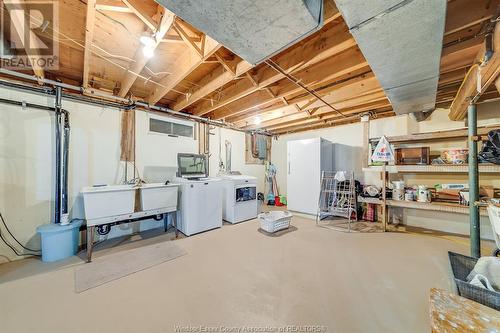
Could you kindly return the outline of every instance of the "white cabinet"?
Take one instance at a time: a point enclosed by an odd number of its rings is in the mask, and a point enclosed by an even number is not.
[[[314,138],[312,139],[296,140],[287,142],[287,205],[289,210],[315,215],[317,211],[320,191],[321,171],[334,171],[334,145],[327,140],[320,138]]]

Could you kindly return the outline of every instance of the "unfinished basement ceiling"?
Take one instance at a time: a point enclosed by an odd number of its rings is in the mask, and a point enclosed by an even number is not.
[[[446,0],[374,0],[366,2],[347,0],[335,0],[338,7],[358,45],[384,89],[396,113],[401,114],[431,110],[435,108],[442,46],[446,14]]]
[[[258,64],[289,46],[295,43],[321,28],[323,21],[323,0],[276,0],[272,1],[264,0],[235,0],[231,1],[221,0],[187,0],[183,1],[167,0],[158,0],[156,1],[198,29],[202,31],[251,64]]]
[[[164,8],[153,0],[96,0],[94,6],[87,6],[94,1],[59,1],[61,15],[59,19],[59,69],[45,69],[43,77],[70,84],[87,86],[98,92],[132,97],[137,100],[216,120],[223,120],[244,130],[265,129],[277,135],[340,125],[359,121],[359,113],[370,112],[373,118],[393,117],[394,113],[385,92],[367,60],[363,55],[333,0],[323,0],[323,26],[316,32],[272,57],[272,61],[309,88],[314,90],[326,101],[347,116],[342,116],[265,63],[254,66],[212,39],[209,35],[176,16],[173,23],[156,47],[154,57],[144,60],[140,38],[146,34],[153,35],[161,25]],[[495,16],[498,0],[447,0],[446,23],[441,56],[439,85],[437,90],[436,107],[447,108],[455,97],[467,71],[473,62],[484,42],[484,26]],[[373,7],[377,1],[363,2],[357,12],[364,16],[358,18],[359,23],[387,7],[401,2],[396,0],[390,3],[380,2],[380,7]],[[480,101],[492,100],[500,97],[493,84],[482,96]],[[48,38],[47,30],[34,29],[34,33],[43,40]],[[404,24],[409,25],[415,17],[424,25],[423,15],[413,14]],[[422,47],[428,36],[420,40],[408,42],[410,46],[417,44]],[[414,62],[417,57],[413,55],[403,62]],[[6,75],[0,75],[2,80],[12,80]],[[418,0],[427,3],[435,1]]]

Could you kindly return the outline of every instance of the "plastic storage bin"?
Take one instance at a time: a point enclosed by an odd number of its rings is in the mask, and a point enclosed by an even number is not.
[[[47,262],[52,262],[64,259],[72,256],[76,254],[78,250],[79,240],[79,229],[83,222],[84,221],[76,221],[64,226],[56,224],[48,224],[38,227],[37,230],[41,237],[42,257],[42,261]]]
[[[136,187],[135,189],[132,185],[112,185],[114,186],[91,187],[84,188],[81,192],[83,195],[85,216],[86,220],[119,215],[130,214],[134,212]]]
[[[474,267],[477,262],[477,259],[448,251],[450,262],[458,292],[459,295],[497,310],[500,310],[500,293],[481,288],[473,285],[467,282],[467,277]]]
[[[286,211],[272,211],[270,212],[262,213],[257,216],[260,222],[261,228],[265,231],[269,233],[275,233],[275,232],[289,228],[292,216],[294,216],[290,212]]]
[[[151,184],[145,184],[141,185],[140,189],[141,197],[141,210],[143,211],[159,209],[173,207],[177,207],[178,193],[178,185],[167,185],[160,183],[153,183]]]

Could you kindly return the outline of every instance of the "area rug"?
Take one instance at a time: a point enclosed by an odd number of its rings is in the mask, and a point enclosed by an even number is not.
[[[378,232],[382,232],[382,224],[378,223],[362,221],[351,221],[350,230],[352,232],[371,233]],[[345,232],[349,231],[349,223],[345,220],[323,220],[319,222],[319,226]]]
[[[87,290],[110,282],[140,271],[144,270],[187,254],[187,252],[170,241],[160,243],[141,247],[117,253],[94,259],[92,262],[80,266],[75,269],[75,291],[79,293]]]

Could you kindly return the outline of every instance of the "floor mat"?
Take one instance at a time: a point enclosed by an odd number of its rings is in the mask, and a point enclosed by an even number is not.
[[[85,264],[75,269],[75,291],[78,293],[104,284],[162,263],[179,257],[185,255],[187,252],[170,241],[160,243],[125,251],[94,259],[91,263]]]
[[[327,219],[320,221],[318,225],[322,227],[333,229],[338,231],[347,232],[350,230],[352,232],[361,232],[365,233],[382,232],[382,224],[378,223],[363,221],[351,221],[350,226],[347,220],[330,220]]]

